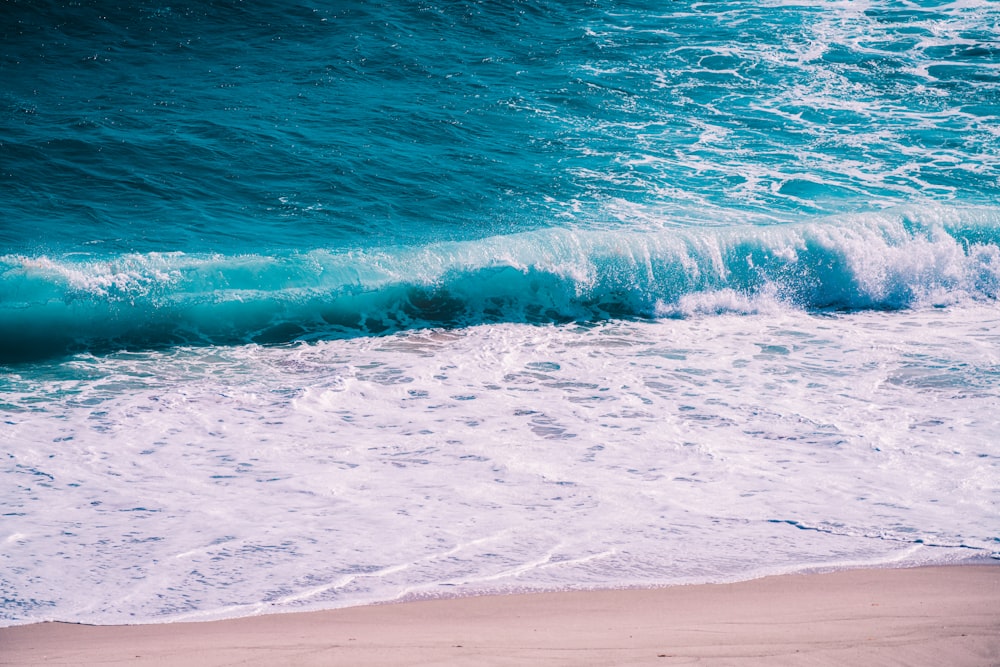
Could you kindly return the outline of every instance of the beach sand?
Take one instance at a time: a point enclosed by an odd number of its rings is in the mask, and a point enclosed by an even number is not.
[[[277,614],[210,622],[120,626],[45,623],[0,629],[0,665],[176,665],[186,667],[233,665],[288,666],[335,665],[873,665],[1000,666],[1000,564],[899,569],[876,569],[768,577],[735,584],[454,598],[348,608],[331,611]]]

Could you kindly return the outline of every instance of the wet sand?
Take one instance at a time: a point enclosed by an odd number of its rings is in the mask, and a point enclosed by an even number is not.
[[[0,629],[0,665],[145,665],[194,667],[232,665],[274,666],[385,665],[902,665],[1000,666],[1000,564],[902,569],[877,569],[769,577],[735,584],[457,598],[357,607],[330,611],[279,614],[210,622],[120,626],[89,626],[61,623],[46,623]]]

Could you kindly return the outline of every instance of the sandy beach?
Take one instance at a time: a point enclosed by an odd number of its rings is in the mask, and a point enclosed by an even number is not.
[[[210,622],[123,626],[87,626],[63,623],[45,623],[0,629],[0,665],[182,665],[186,667],[233,665],[674,665],[917,665],[1000,666],[1000,565],[898,568],[769,577],[740,583],[643,589],[510,595],[420,601],[317,612],[277,614]]]

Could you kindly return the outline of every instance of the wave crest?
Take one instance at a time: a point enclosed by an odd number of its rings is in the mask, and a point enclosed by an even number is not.
[[[181,253],[131,254],[104,258],[7,256],[0,258],[0,359],[7,362],[77,351],[188,344],[275,343],[323,338],[372,335],[419,327],[459,326],[506,321],[537,323],[687,316],[721,312],[752,313],[779,306],[816,310],[896,309],[949,304],[968,299],[996,299],[1000,293],[1000,211],[989,209],[942,209],[880,213],[786,225],[628,232],[551,229],[464,242],[442,243],[419,247],[345,252],[324,250],[278,255],[192,255]]]

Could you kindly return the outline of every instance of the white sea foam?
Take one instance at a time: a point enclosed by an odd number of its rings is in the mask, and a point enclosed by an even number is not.
[[[996,550],[1000,415],[1000,315],[992,305],[820,317],[732,294],[704,295],[686,308],[691,319],[578,326],[500,325],[278,347],[199,348],[78,358],[50,372],[5,379],[2,443],[5,454],[2,587],[16,604],[5,608],[5,623],[55,618],[104,623],[217,617],[291,609],[343,606],[416,595],[735,580],[772,572],[886,563],[908,564],[987,555]],[[697,316],[730,311],[758,314]]]

